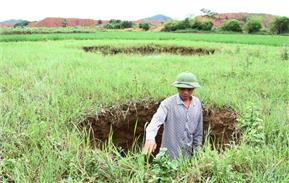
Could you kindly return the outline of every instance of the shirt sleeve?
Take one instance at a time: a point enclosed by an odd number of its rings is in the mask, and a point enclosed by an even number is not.
[[[156,139],[155,138],[160,127],[165,121],[167,117],[168,109],[168,107],[165,101],[162,101],[156,113],[153,116],[149,124],[146,129],[146,140],[152,139]]]
[[[200,109],[198,119],[197,123],[198,122],[196,130],[193,136],[193,143],[194,147],[196,150],[200,148],[201,148],[202,144],[203,136],[203,118],[202,105],[199,106],[201,106]]]

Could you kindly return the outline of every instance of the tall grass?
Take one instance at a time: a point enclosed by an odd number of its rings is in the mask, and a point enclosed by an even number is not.
[[[152,166],[145,167],[141,147],[123,157],[119,153],[116,147],[109,143],[101,149],[91,149],[86,135],[79,131],[77,125],[85,116],[86,112],[97,112],[101,107],[128,101],[134,99],[147,97],[162,98],[173,94],[177,91],[169,85],[180,71],[190,71],[196,74],[200,81],[202,87],[193,93],[206,105],[228,105],[236,109],[240,118],[247,119],[248,108],[253,104],[258,110],[262,123],[265,140],[258,147],[245,141],[239,146],[235,145],[222,153],[209,149],[210,145],[205,143],[204,150],[197,156],[193,156],[189,162],[180,162],[177,169],[172,172],[171,177],[174,182],[190,182],[194,181],[209,182],[289,182],[289,160],[289,128],[288,124],[289,74],[289,62],[282,61],[280,54],[280,47],[238,44],[228,44],[201,42],[181,41],[191,34],[181,35],[177,40],[142,40],[143,39],[171,39],[168,34],[139,34],[131,33],[117,34],[113,33],[100,40],[78,41],[74,40],[37,42],[18,42],[0,43],[0,134],[1,144],[0,180],[5,181],[12,179],[17,182],[141,182],[148,181],[156,172]],[[188,46],[214,47],[219,49],[214,55],[200,56],[156,55],[149,56],[133,55],[125,55],[105,56],[94,53],[84,53],[82,46],[107,44],[120,46],[146,44],[150,43],[163,44],[174,44]],[[106,40],[115,37],[141,39],[141,40]],[[219,35],[215,35],[217,40],[221,39]]]

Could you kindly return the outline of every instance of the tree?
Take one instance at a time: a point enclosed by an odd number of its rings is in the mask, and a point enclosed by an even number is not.
[[[133,24],[131,21],[123,21],[120,23],[120,27],[121,29],[130,28],[134,25]]]
[[[150,24],[148,23],[140,23],[139,26],[139,28],[144,29],[142,30],[148,31],[150,28]]]
[[[207,9],[203,8],[200,10],[204,15],[204,16],[211,17],[209,18],[214,18],[215,16],[216,14],[217,16],[217,13]]]
[[[212,29],[213,25],[214,24],[210,21],[200,21],[196,19],[193,19],[191,26],[192,29],[202,30],[204,31],[208,31]]]
[[[246,32],[250,33],[259,32],[262,27],[261,23],[257,20],[248,20],[246,23],[244,28]]]
[[[241,21],[246,22],[247,22],[248,18],[248,16],[242,15],[240,19]]]
[[[109,23],[114,24],[121,23],[121,20],[117,19],[111,19],[109,22]]]
[[[226,31],[241,32],[242,32],[242,30],[241,26],[240,21],[239,21],[235,19],[229,19],[231,20],[226,20],[221,26],[221,30]]]
[[[271,23],[270,27],[270,31],[275,34],[280,34],[289,32],[289,18],[284,16],[282,17],[276,17]]]
[[[107,23],[104,27],[108,29],[118,29],[131,28],[133,25],[134,24],[130,21],[123,21],[119,20],[111,19],[108,24]]]
[[[64,19],[62,23],[62,27],[67,27],[68,21],[67,23],[67,19]]]
[[[201,30],[209,31],[212,30],[213,26],[213,25],[212,21],[206,21],[208,22],[203,22],[201,28]]]
[[[24,20],[20,22],[19,22],[14,25],[14,27],[22,27],[22,28],[27,26],[29,23],[29,21]]]
[[[191,23],[189,18],[184,19],[186,20],[180,21],[178,22],[176,26],[176,27],[178,30],[187,29],[191,27]]]
[[[185,20],[179,21],[171,21],[165,24],[165,25],[162,31],[172,31],[188,29],[194,29],[204,31],[210,31],[212,29],[213,25],[214,24],[210,21],[200,21],[195,18],[196,19],[192,19],[186,18]]]

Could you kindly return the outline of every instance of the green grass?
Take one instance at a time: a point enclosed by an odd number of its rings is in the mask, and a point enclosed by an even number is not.
[[[203,87],[193,92],[205,105],[230,106],[237,110],[239,119],[248,113],[247,108],[253,104],[259,111],[265,137],[264,142],[256,145],[245,141],[239,146],[235,146],[221,154],[213,150],[206,144],[202,153],[193,157],[190,162],[181,163],[171,175],[174,182],[191,182],[195,180],[215,182],[288,182],[289,162],[289,123],[288,119],[289,79],[289,61],[282,60],[280,54],[284,48],[277,46],[267,46],[283,44],[287,37],[253,36],[234,35],[210,35],[151,33],[99,33],[92,36],[101,40],[81,40],[39,41],[45,36],[68,40],[70,35],[40,35],[3,37],[9,38],[30,40],[37,37],[38,42],[0,42],[0,157],[0,181],[6,175],[18,182],[143,182],[145,177],[152,177],[155,171],[143,167],[144,160],[140,150],[131,151],[126,157],[121,157],[113,146],[109,145],[103,150],[91,149],[84,135],[76,127],[88,112],[97,112],[103,105],[108,106],[140,98],[151,97],[158,99],[174,94],[176,90],[169,85],[180,71],[190,71],[196,74]],[[128,55],[105,56],[94,53],[86,53],[80,48],[84,46],[108,44],[114,46],[130,46],[150,43],[219,48],[215,55],[199,56],[155,55],[150,56]],[[265,45],[230,44],[212,42],[235,42],[267,44]],[[87,38],[92,35],[76,34]],[[194,36],[201,38],[196,43]],[[208,42],[200,41],[206,38]]]
[[[200,41],[213,42],[228,43],[251,44],[256,44],[269,45],[280,46],[285,44],[289,44],[289,36],[281,36],[273,35],[275,36],[263,35],[259,35],[237,34],[206,34],[176,33],[152,32],[96,32],[91,34],[79,33],[70,34],[62,33],[57,34],[51,33],[52,34],[47,34],[15,35],[0,35],[0,42],[27,41],[37,41],[60,40],[105,40],[109,39],[126,40],[167,40],[186,41]]]
[[[41,27],[43,28],[29,27],[17,27],[15,28],[0,28],[0,33],[4,35],[21,34],[39,34],[64,33],[93,33],[101,31],[103,31],[103,29],[99,27],[62,27],[52,28],[46,27],[48,28]]]

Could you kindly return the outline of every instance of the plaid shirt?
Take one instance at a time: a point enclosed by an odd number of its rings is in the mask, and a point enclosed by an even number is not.
[[[201,147],[202,143],[203,131],[203,124],[202,105],[200,101],[197,97],[193,96],[191,98],[191,102],[188,108],[186,108],[178,93],[175,95],[171,96],[162,101],[157,111],[153,116],[150,123],[146,129],[146,140],[151,139],[155,139],[158,130],[163,123],[164,125],[161,148],[167,148],[167,152],[170,158],[173,159],[181,155],[184,157],[189,157],[192,153],[192,149]]]

